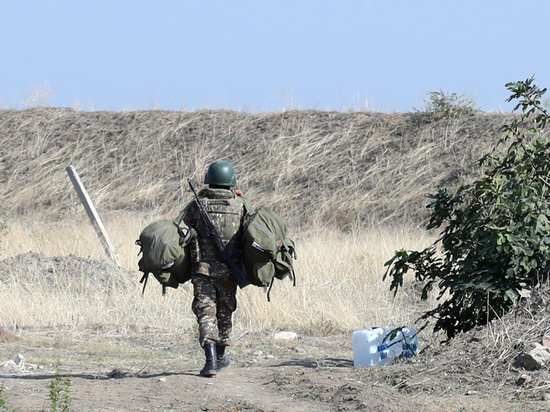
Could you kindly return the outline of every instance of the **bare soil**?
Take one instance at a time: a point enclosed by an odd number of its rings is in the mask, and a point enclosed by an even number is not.
[[[290,340],[277,339],[273,332],[244,330],[237,324],[234,333],[234,344],[228,352],[232,365],[213,379],[198,376],[205,359],[194,334],[170,331],[161,325],[142,327],[127,325],[90,324],[52,327],[3,327],[0,336],[0,407],[5,400],[4,410],[29,411],[52,410],[51,392],[54,381],[62,402],[66,394],[70,399],[71,411],[345,411],[355,410],[378,411],[542,411],[550,409],[550,372],[547,367],[533,371],[525,371],[514,362],[529,342],[539,342],[550,330],[550,291],[541,289],[513,311],[494,324],[462,334],[449,342],[442,342],[437,335],[424,332],[420,341],[421,353],[415,358],[381,367],[354,369],[350,332],[313,336],[298,331],[298,338]],[[68,280],[78,291],[80,286],[74,280],[76,275],[91,278],[93,273],[99,285],[109,277],[119,278],[130,273],[107,263],[71,256],[50,258],[38,253],[27,253],[0,261],[0,281],[8,285],[28,270],[43,282]],[[520,380],[522,374],[530,377],[526,383]],[[63,391],[63,382],[71,384],[67,391]]]
[[[269,335],[242,335],[229,353],[233,365],[212,379],[198,376],[204,358],[194,344],[179,344],[177,337],[154,334],[125,336],[125,344],[151,358],[120,361],[115,357],[117,342],[115,334],[106,340],[106,336],[91,329],[78,332],[79,346],[73,336],[54,330],[35,330],[22,333],[23,341],[18,343],[1,343],[0,348],[3,358],[21,353],[28,359],[23,369],[0,367],[0,379],[9,410],[26,411],[51,410],[48,385],[59,375],[70,380],[71,410],[86,411],[348,411],[356,410],[377,411],[512,411],[520,410],[541,411],[550,409],[548,401],[504,396],[491,385],[485,386],[481,375],[469,370],[466,362],[454,364],[455,369],[448,369],[445,354],[433,357],[425,354],[413,361],[385,367],[354,369],[349,335],[339,335],[318,337],[302,336],[292,341],[276,341]],[[110,351],[101,355],[91,353],[85,348],[93,343],[110,347]],[[46,346],[32,340],[41,335],[46,336],[55,344]],[[52,358],[60,359],[58,371]],[[518,387],[511,383],[509,389],[514,392]]]

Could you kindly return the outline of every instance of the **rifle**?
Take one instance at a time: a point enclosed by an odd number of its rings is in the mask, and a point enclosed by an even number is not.
[[[241,289],[250,284],[250,282],[245,274],[242,270],[235,262],[225,248],[225,246],[202,203],[201,202],[193,184],[190,178],[188,181],[189,185],[194,195],[200,216],[206,228],[211,239],[223,258],[230,268],[233,276]]]

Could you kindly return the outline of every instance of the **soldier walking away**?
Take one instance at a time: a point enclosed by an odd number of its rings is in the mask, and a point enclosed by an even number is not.
[[[236,296],[237,282],[230,268],[217,248],[200,214],[196,199],[188,204],[184,222],[187,226],[196,230],[197,235],[190,249],[192,264],[192,282],[194,290],[192,309],[197,319],[199,330],[199,343],[204,350],[206,361],[199,375],[211,377],[229,366],[230,362],[224,352],[230,344],[230,336],[232,329],[232,315],[237,306]],[[242,259],[243,222],[246,214],[242,193],[234,189],[237,183],[233,165],[226,161],[215,161],[208,168],[203,182],[209,186],[198,193],[198,198],[225,246],[225,250],[240,268]]]

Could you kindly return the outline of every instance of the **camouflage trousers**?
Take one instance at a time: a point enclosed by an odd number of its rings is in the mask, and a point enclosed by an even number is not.
[[[192,282],[194,289],[194,297],[192,305],[193,312],[197,318],[199,329],[199,341],[202,348],[205,343],[213,343],[223,346],[230,346],[230,336],[232,329],[232,314],[236,309],[237,305],[236,296],[237,285],[235,281],[232,277],[224,277],[218,278],[201,275],[193,275]]]

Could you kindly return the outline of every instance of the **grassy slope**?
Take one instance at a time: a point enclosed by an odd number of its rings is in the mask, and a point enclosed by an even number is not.
[[[499,127],[508,120],[505,114],[489,114],[419,127],[412,126],[407,114],[386,114],[370,112],[348,112],[292,111],[256,114],[228,111],[170,112],[160,111],[132,112],[79,112],[69,109],[43,108],[22,111],[0,110],[0,142],[2,146],[0,166],[0,215],[21,214],[42,210],[52,217],[64,216],[80,206],[64,168],[73,163],[99,210],[130,210],[175,213],[189,197],[185,179],[190,176],[199,184],[210,161],[222,158],[235,163],[240,187],[254,203],[266,203],[283,214],[296,227],[319,224],[342,228],[387,220],[418,221],[425,217],[425,196],[439,185],[456,186],[479,172],[473,162],[499,139]]]

